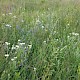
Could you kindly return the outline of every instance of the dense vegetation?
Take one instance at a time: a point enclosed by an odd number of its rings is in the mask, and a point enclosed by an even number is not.
[[[0,80],[80,80],[80,4],[79,0],[0,0]]]

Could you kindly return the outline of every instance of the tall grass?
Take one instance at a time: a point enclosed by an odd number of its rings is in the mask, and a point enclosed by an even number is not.
[[[80,11],[79,9],[80,5],[76,2],[74,0],[70,1],[71,0],[66,1],[60,0],[37,0],[39,1],[35,0],[31,1],[32,0],[19,0],[21,1],[16,0],[12,1],[8,0],[5,1],[1,0],[0,3],[0,48],[0,80],[80,80],[80,21],[79,17],[80,15]]]

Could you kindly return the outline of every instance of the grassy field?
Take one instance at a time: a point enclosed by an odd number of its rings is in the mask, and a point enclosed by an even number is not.
[[[0,0],[0,80],[80,80],[80,1],[78,0]]]

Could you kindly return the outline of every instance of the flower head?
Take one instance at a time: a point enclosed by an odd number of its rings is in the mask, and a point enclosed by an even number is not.
[[[13,27],[11,25],[7,24],[6,23],[6,27]]]
[[[14,59],[17,59],[17,57],[14,57]]]
[[[5,43],[6,45],[10,45],[10,43],[6,42]]]
[[[44,27],[45,26],[42,26],[42,30]]]
[[[79,36],[79,33],[72,32],[71,34],[75,36]]]
[[[16,45],[17,50],[19,47],[19,45]]]
[[[9,55],[10,54],[5,54],[5,57],[8,57]]]
[[[14,58],[12,58],[11,61],[14,61]]]
[[[34,71],[36,71],[36,68],[34,66]]]
[[[32,45],[28,45],[29,49],[31,49]]]
[[[21,45],[25,45],[25,43],[18,43]]]

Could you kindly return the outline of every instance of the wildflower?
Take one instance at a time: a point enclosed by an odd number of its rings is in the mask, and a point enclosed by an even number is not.
[[[19,45],[16,45],[17,50],[19,47]]]
[[[15,50],[16,48],[13,44],[12,46],[12,50]]]
[[[8,77],[10,77],[10,74],[8,74]]]
[[[17,48],[13,46],[12,49],[13,50],[15,50]]]
[[[13,27],[11,25],[7,24],[6,23],[6,27]]]
[[[66,36],[69,38],[70,38],[70,36]]]
[[[29,49],[31,49],[32,45],[28,45]]]
[[[12,58],[11,61],[14,61],[14,58]]]
[[[18,58],[16,57],[15,57],[10,60],[13,61]]]
[[[19,38],[18,42],[22,41],[20,40]]]
[[[10,43],[6,42],[5,43],[6,45],[10,45]]]
[[[71,24],[68,23],[67,25],[69,26]]]
[[[25,45],[25,43],[18,43],[21,45]]]
[[[79,36],[79,33],[72,32],[71,34],[75,36]]]
[[[5,54],[5,57],[8,57],[9,55],[10,54]]]
[[[17,57],[14,57],[14,59],[17,59]]]
[[[54,35],[55,34],[58,32],[54,31]]]
[[[58,39],[55,40],[58,41]]]
[[[42,41],[45,43],[46,43],[46,41]]]
[[[36,68],[34,66],[34,71],[36,71]]]
[[[44,28],[44,26],[41,27]]]

